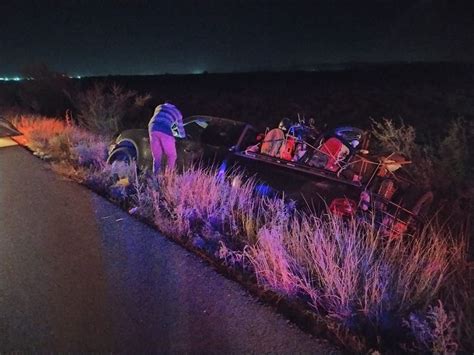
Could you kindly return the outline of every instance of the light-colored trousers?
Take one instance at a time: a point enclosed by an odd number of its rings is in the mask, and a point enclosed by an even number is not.
[[[149,131],[150,137],[150,142],[153,159],[153,172],[155,175],[158,174],[161,169],[165,168],[174,169],[176,163],[177,155],[175,141],[174,137],[159,131]]]

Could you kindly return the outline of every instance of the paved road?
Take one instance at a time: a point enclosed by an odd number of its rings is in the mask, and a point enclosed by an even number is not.
[[[327,353],[334,350],[327,343],[311,337],[290,324],[272,310],[258,303],[237,284],[224,278],[197,258],[132,218],[105,200],[77,184],[63,180],[48,170],[49,166],[19,147],[0,148],[0,351],[57,351],[200,352],[314,352]]]

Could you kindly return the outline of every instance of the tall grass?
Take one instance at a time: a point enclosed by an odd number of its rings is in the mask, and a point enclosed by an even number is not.
[[[22,142],[38,155],[56,160],[67,161],[68,163],[80,166],[89,166],[104,167],[107,156],[107,144],[105,139],[101,136],[93,134],[70,123],[63,120],[38,116],[19,116],[14,119],[15,126],[23,135]]]
[[[350,221],[342,221],[338,217],[329,215],[322,217],[304,215],[293,219],[283,231],[283,239],[292,258],[300,268],[298,278],[299,286],[310,298],[309,302],[315,310],[354,334],[362,334],[373,343],[389,343],[398,336],[401,340],[406,334],[399,331],[403,320],[415,309],[425,309],[449,293],[463,269],[465,250],[461,241],[453,239],[448,230],[440,230],[433,225],[424,229],[411,238],[387,240],[377,230],[374,224],[361,223],[355,219]],[[282,230],[277,230],[274,239],[282,239]]]
[[[193,167],[182,172],[168,171],[157,177],[136,174],[136,167],[117,164],[105,166],[102,153],[105,146],[102,138],[56,120],[44,119],[29,120],[22,118],[16,125],[24,134],[29,147],[75,170],[82,169],[83,181],[111,197],[153,223],[166,234],[203,251],[226,264],[253,274],[260,286],[290,300],[303,300],[314,314],[323,320],[344,345],[354,351],[393,348],[418,351],[447,352],[474,349],[472,287],[466,280],[467,262],[465,235],[455,235],[446,227],[432,222],[412,236],[391,240],[384,237],[378,230],[373,218],[346,220],[328,213],[318,216],[296,211],[281,198],[267,198],[256,193],[254,180],[245,180],[242,174],[233,172],[223,175],[211,168]]]
[[[242,184],[235,184],[236,181],[241,180],[241,174],[233,173],[224,177],[219,175],[212,168],[192,167],[179,174],[175,171],[168,171],[156,179],[154,186],[158,189],[160,197],[159,204],[155,206],[155,222],[159,225],[167,225],[172,220],[172,226],[169,233],[191,238],[195,234],[199,234],[208,242],[213,244],[217,243],[217,234],[225,236],[229,242],[235,242],[247,235],[249,239],[255,239],[258,228],[260,207],[253,198],[254,182],[250,180]]]
[[[453,334],[468,334],[468,320],[464,318],[467,304],[460,298],[454,303],[453,292],[466,270],[466,250],[463,236],[453,236],[449,229],[441,227],[434,222],[412,236],[391,240],[378,231],[372,219],[361,221],[357,219],[347,221],[330,214],[318,216],[292,211],[282,199],[256,196],[252,182],[239,187],[232,183],[241,176],[232,173],[223,179],[213,170],[199,168],[187,170],[182,174],[168,172],[158,178],[153,208],[156,225],[172,235],[192,240],[197,237],[203,240],[199,246],[224,259],[231,258],[234,262],[247,263],[245,268],[252,271],[261,285],[285,297],[306,299],[310,308],[329,322],[344,342],[352,341],[359,336],[359,346],[377,346],[383,348],[408,339],[417,340],[416,327],[408,327],[406,321],[415,318],[414,314],[443,315],[432,312],[441,300],[450,309],[450,314],[456,314],[449,322],[450,327],[449,344],[461,344],[462,336],[454,338]],[[432,341],[423,345],[425,351],[439,347],[439,337],[446,335],[435,328],[430,328]],[[420,343],[412,348],[421,348]],[[462,319],[465,324],[457,323]]]

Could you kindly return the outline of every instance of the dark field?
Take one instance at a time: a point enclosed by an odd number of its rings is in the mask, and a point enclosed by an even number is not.
[[[247,121],[261,127],[276,124],[283,117],[297,118],[298,114],[307,118],[313,117],[322,125],[326,124],[330,127],[342,124],[354,125],[364,128],[370,126],[370,118],[379,119],[384,117],[396,120],[401,118],[407,123],[416,127],[418,136],[423,137],[426,132],[435,137],[445,129],[449,121],[462,117],[469,121],[474,119],[474,64],[462,64],[442,63],[431,64],[358,65],[346,70],[322,72],[290,72],[146,76],[122,76],[79,79],[48,79],[41,81],[28,81],[20,83],[4,83],[0,85],[0,108],[14,107],[43,114],[63,116],[67,108],[74,108],[74,96],[77,91],[84,90],[96,81],[112,82],[143,94],[150,93],[152,97],[144,108],[133,110],[127,113],[123,128],[146,126],[155,105],[165,100],[173,101],[182,111],[184,116],[199,114],[213,115]]]

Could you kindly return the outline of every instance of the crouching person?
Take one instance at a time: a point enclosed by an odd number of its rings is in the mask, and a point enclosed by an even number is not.
[[[177,107],[170,103],[164,103],[156,107],[153,116],[150,121],[148,126],[151,150],[153,158],[153,172],[156,176],[161,170],[166,168],[170,169],[174,169],[176,163],[177,155],[175,137],[184,138],[185,134],[181,112],[179,111]]]

